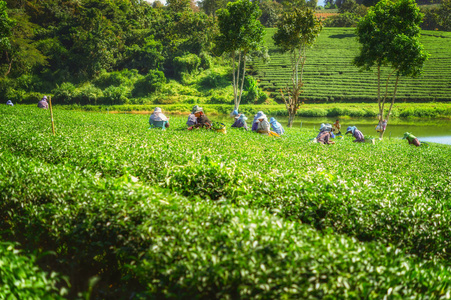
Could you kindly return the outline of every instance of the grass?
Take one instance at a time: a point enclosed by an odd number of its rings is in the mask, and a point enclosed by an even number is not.
[[[353,28],[324,28],[315,45],[307,53],[307,61],[304,74],[305,86],[303,97],[309,101],[320,102],[372,102],[376,96],[376,73],[362,72],[352,65],[352,59],[357,55],[359,47]],[[422,31],[421,40],[430,56],[429,60],[425,63],[423,75],[415,79],[400,79],[397,96],[398,101],[418,102],[449,101],[451,93],[449,78],[451,78],[451,49],[447,46],[451,40],[451,34],[447,32],[427,31]],[[271,38],[276,29],[267,29],[265,43],[269,50],[271,57],[270,63],[264,64],[258,62],[252,63],[251,67],[254,74],[259,81],[262,88],[270,93],[277,101],[282,102],[278,91],[285,86],[290,79],[291,69],[288,55],[279,54]],[[387,71],[383,73],[386,77]]]
[[[450,245],[451,147],[442,145],[416,148],[399,139],[386,140],[374,144],[355,144],[349,136],[328,147],[308,142],[317,133],[313,130],[287,129],[286,135],[277,139],[238,130],[232,130],[229,122],[226,135],[204,130],[185,131],[186,117],[173,117],[167,131],[148,130],[148,116],[127,114],[96,114],[54,109],[57,136],[51,136],[48,112],[34,107],[17,106],[13,108],[0,107],[3,121],[0,125],[0,200],[0,235],[3,240],[18,241],[25,250],[53,251],[55,258],[40,263],[69,277],[71,298],[87,291],[90,279],[98,279],[93,289],[93,298],[202,298],[254,299],[283,298],[379,299],[384,297],[397,299],[446,298],[451,291]]]

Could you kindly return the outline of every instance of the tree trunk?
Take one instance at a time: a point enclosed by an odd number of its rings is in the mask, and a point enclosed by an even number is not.
[[[242,78],[240,90],[239,97],[236,107],[237,110],[240,104],[243,90],[243,89],[245,77],[246,59],[246,52],[244,52],[243,57],[244,63],[243,67]]]
[[[289,111],[289,114],[288,127],[291,128],[293,124],[296,112],[293,113],[290,109]]]
[[[388,127],[388,123],[391,112],[395,99],[397,91],[397,88],[399,80],[399,75],[397,75],[395,84],[394,91],[390,107],[385,119],[387,121],[387,125]],[[385,132],[385,129],[380,135],[380,139],[382,139]]]
[[[232,82],[234,93],[234,105],[236,108],[237,103],[237,99],[236,82],[236,76],[235,71],[236,73],[235,62],[235,51],[233,51],[232,56],[232,62],[233,70],[232,74],[233,78]]]

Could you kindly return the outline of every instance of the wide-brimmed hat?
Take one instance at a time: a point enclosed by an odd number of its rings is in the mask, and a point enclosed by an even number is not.
[[[237,109],[233,110],[231,114],[235,116],[239,115],[238,111],[236,110]]]
[[[240,114],[239,119],[242,120],[247,120],[248,118],[244,115],[246,114]]]
[[[269,121],[269,123],[273,123],[278,121],[273,117],[271,117]]]
[[[196,105],[192,108],[192,112],[194,115],[195,112],[199,107],[200,106]]]
[[[256,120],[263,119],[267,119],[267,116],[261,111],[257,113],[254,118]]]
[[[5,103],[8,104],[13,104],[11,100],[9,100]]]
[[[154,109],[154,113],[161,113],[162,111],[160,107],[157,107]]]
[[[193,107],[193,113],[195,114],[201,112],[203,112],[203,108],[198,106],[195,106],[195,111]]]
[[[47,100],[47,96],[43,96],[43,98],[41,98]]]
[[[349,126],[348,125],[346,134],[351,133],[353,134],[355,130],[356,128],[357,130],[356,126]]]

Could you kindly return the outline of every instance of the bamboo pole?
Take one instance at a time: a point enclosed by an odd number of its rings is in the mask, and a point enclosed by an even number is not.
[[[52,130],[54,136],[55,134],[55,129],[53,115],[51,100],[51,98],[49,95],[49,103],[51,118]]]

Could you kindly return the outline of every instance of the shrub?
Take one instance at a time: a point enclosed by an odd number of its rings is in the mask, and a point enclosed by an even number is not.
[[[194,54],[188,54],[183,56],[174,58],[173,62],[175,70],[175,75],[179,78],[181,78],[183,73],[187,73],[190,74],[196,71],[198,71],[198,69],[201,63],[201,58],[198,56]]]
[[[357,24],[359,20],[359,16],[354,13],[345,12],[337,15],[332,16],[328,18],[324,21],[324,26],[327,27],[355,27]]]
[[[148,74],[143,78],[141,80],[137,81],[131,94],[135,97],[145,97],[161,88],[164,83],[166,83],[166,79],[164,74],[162,71],[154,70],[150,70]]]
[[[98,88],[104,89],[108,87],[113,86],[117,87],[122,85],[130,88],[140,79],[144,76],[140,75],[136,69],[129,70],[125,69],[121,71],[117,71],[109,73],[104,70],[93,82]]]
[[[77,98],[77,92],[76,88],[72,83],[68,82],[65,82],[61,84],[62,85],[56,87],[52,92],[54,94],[55,102],[55,103],[62,104],[70,104],[74,103]]]
[[[91,83],[87,83],[77,89],[76,90],[76,101],[78,101],[78,103],[96,105],[98,101],[103,95],[102,91]]]
[[[112,105],[117,104],[125,104],[129,102],[128,96],[130,95],[130,91],[127,87],[123,86],[110,86],[104,90],[103,93],[102,103],[104,104],[108,104]]]

